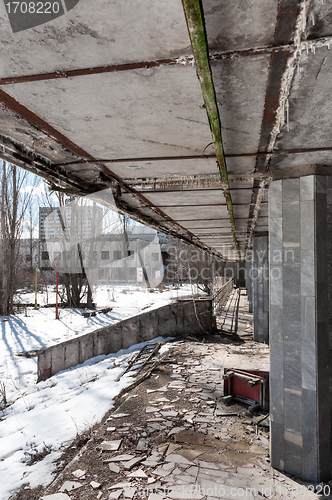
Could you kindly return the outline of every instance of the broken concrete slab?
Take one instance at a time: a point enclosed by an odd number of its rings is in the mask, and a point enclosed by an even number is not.
[[[56,493],[54,494],[48,495],[41,497],[41,500],[71,500],[69,496],[65,493]]]
[[[103,461],[105,462],[103,463],[114,462],[127,461],[131,460],[136,457],[135,455],[123,454],[124,455],[119,455]]]
[[[177,451],[177,453],[185,458],[190,461],[194,460],[194,459],[203,454],[204,454],[204,451],[199,451],[192,449],[182,449]]]
[[[129,461],[123,462],[124,469],[127,470],[131,470],[133,467],[147,458],[146,456],[142,457],[136,457],[132,459]]]
[[[122,489],[126,487],[131,487],[132,484],[129,482],[123,482],[121,483],[117,483],[108,488],[109,490]]]
[[[101,484],[95,481],[91,481],[90,484],[90,486],[94,489],[99,489],[101,486]]]
[[[122,494],[123,490],[122,489],[118,489],[120,490],[113,491],[109,493],[109,500],[113,499],[117,500]]]
[[[118,466],[114,463],[108,463],[110,471],[116,473],[116,474],[120,472],[120,470],[121,470],[119,466]]]
[[[132,487],[126,487],[125,489],[124,487],[123,494],[124,498],[129,498],[129,499],[133,498],[136,492],[136,488]]]
[[[183,464],[190,465],[195,465],[194,463],[186,458],[179,454],[170,454],[166,456],[165,460],[168,462]]]
[[[105,451],[117,451],[121,445],[122,440],[120,439],[121,440],[105,441],[104,441],[97,446],[97,450],[98,449]]]
[[[188,444],[192,444],[203,445],[205,441],[205,436],[203,433],[195,431],[187,430],[178,433],[174,436],[175,442],[179,442]]]
[[[69,492],[71,491],[79,488],[82,487],[82,483],[80,483],[76,481],[65,481],[65,482],[61,487],[59,491],[62,492]]]
[[[73,471],[72,474],[78,479],[83,479],[85,478],[86,470],[76,469],[78,470]]]
[[[126,477],[141,478],[147,479],[148,478],[147,474],[142,470],[144,469],[138,469],[138,470],[131,473]]]

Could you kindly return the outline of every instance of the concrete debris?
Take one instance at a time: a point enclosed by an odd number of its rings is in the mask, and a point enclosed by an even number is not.
[[[132,459],[132,460],[124,462],[122,464],[125,470],[131,470],[133,467],[147,458],[146,456],[142,457],[137,457]]]
[[[76,469],[78,470],[73,471],[72,474],[78,479],[85,479],[86,470]]]
[[[71,500],[69,496],[67,494],[63,493],[58,493],[54,494],[48,495],[41,497],[41,500]]]
[[[107,420],[111,420],[113,418],[117,419],[122,418],[128,417],[131,415],[127,413],[117,413],[119,414],[114,414]]]
[[[147,448],[147,439],[144,438],[140,438],[138,442],[136,448],[137,451],[145,451]]]
[[[74,481],[65,481],[65,482],[62,486],[59,491],[62,492],[69,492],[76,489],[80,488],[82,485],[81,483]]]
[[[123,490],[121,489],[114,491],[109,493],[109,500],[115,499],[116,500],[122,495]]]
[[[138,470],[131,473],[126,477],[140,478],[144,478],[144,479],[148,478],[147,474],[145,474],[145,473],[142,469],[138,469]]]
[[[97,446],[97,449],[100,449],[106,451],[117,451],[121,445],[122,440],[120,439],[121,440],[105,441],[104,441]]]
[[[101,484],[97,482],[93,481],[92,482],[91,480],[90,485],[93,489],[97,489],[101,487]]]
[[[121,487],[121,489],[132,486],[130,482],[125,482],[123,483],[117,483],[108,488],[110,490],[116,489],[120,489]]]
[[[110,462],[116,462],[129,461],[137,457],[134,456],[136,455],[122,454],[124,455],[119,455],[111,458],[104,461],[105,463]]]
[[[117,474],[119,473],[121,469],[120,469],[119,465],[118,467],[115,463],[109,463],[108,465],[111,472],[113,472]]]
[[[124,498],[129,498],[129,499],[133,498],[136,492],[136,488],[130,487],[126,487],[128,488],[124,488],[123,493]]]
[[[263,345],[257,347],[250,339],[243,342],[249,354],[234,340],[218,343],[219,339],[212,343],[195,341],[172,343],[171,357],[172,363],[164,363],[154,369],[154,376],[148,378],[130,390],[128,397],[117,404],[115,414],[107,420],[123,418],[116,427],[107,427],[107,421],[101,424],[100,436],[92,438],[89,450],[91,460],[86,461],[80,456],[75,464],[82,467],[63,479],[62,483],[74,475],[78,480],[85,477],[94,478],[101,483],[102,500],[144,499],[153,500],[220,500],[221,496],[213,493],[220,488],[256,488],[255,498],[262,498],[266,489],[271,487],[270,498],[287,498],[287,493],[299,484],[271,468],[269,462],[269,429],[259,428],[254,424],[263,416],[249,418],[247,409],[233,401],[231,409],[224,403],[224,368],[235,366],[250,370],[257,365],[268,372],[268,348]],[[79,499],[93,499],[89,482],[83,484],[76,494]],[[104,454],[97,452],[97,448],[115,453],[103,461]],[[107,432],[112,432],[113,441],[106,440]],[[305,499],[316,500],[317,496],[308,494]],[[212,494],[203,494],[203,489]],[[234,500],[241,497],[233,494]],[[70,500],[67,496],[59,499]],[[46,500],[59,500],[55,497]],[[243,327],[248,323],[247,318]]]

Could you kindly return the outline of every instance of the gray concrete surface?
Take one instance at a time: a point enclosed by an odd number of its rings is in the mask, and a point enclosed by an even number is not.
[[[184,299],[168,305],[139,315],[73,339],[50,347],[38,354],[38,364],[37,368],[38,382],[44,380],[61,371],[75,366],[93,357],[118,351],[122,349],[126,349],[135,344],[150,340],[159,336],[170,337],[182,336],[188,334],[206,334],[212,332],[213,324],[211,299],[198,299],[194,301]]]
[[[332,287],[332,280],[328,258],[331,254],[332,208],[331,204],[332,184],[331,177],[309,176],[300,178],[273,181],[270,186],[270,345],[271,367],[270,377],[271,453],[272,466],[312,481],[327,481],[332,478],[331,455],[332,432],[330,406],[331,396],[329,380],[331,380],[331,345],[329,329],[331,314],[331,304],[329,300]]]

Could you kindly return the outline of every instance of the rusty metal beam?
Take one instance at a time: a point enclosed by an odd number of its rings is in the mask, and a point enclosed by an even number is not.
[[[174,66],[186,63],[191,65],[194,59],[193,56],[188,54],[172,58],[149,61],[143,61],[132,63],[99,66],[95,67],[74,69],[67,69],[46,73],[42,73],[31,75],[14,76],[10,77],[0,78],[0,85],[8,85],[60,79],[109,73],[129,71],[132,70],[153,68],[155,67]],[[220,52],[210,52],[210,61],[233,58],[236,57],[246,57],[255,56],[263,54],[272,54],[280,52],[295,51],[294,45],[282,40],[282,36],[279,36],[281,42],[273,45],[269,45],[258,47]],[[310,40],[311,43],[323,43],[330,37],[325,37]],[[297,0],[291,0],[287,3],[292,4],[289,8],[290,11],[294,10],[294,5],[297,4]]]
[[[81,160],[73,162],[62,163],[57,165],[62,167],[85,163],[93,163],[97,162],[110,163],[131,163],[163,161],[175,161],[194,160],[213,159],[217,159],[215,154],[209,154],[207,155],[196,155],[174,156],[146,157],[124,158],[106,158],[90,160]],[[225,153],[225,158],[257,157],[264,159],[268,156],[303,154],[317,152],[325,152],[332,151],[332,146],[327,146],[325,147],[296,149],[268,151],[249,152],[237,153]],[[259,167],[256,172],[260,172]]]
[[[59,79],[93,75],[99,74],[119,72],[141,69],[145,69],[157,67],[182,65],[185,63],[192,64],[194,60],[193,55],[179,55],[178,57],[149,61],[142,61],[134,63],[129,63],[113,65],[107,65],[88,68],[61,70],[53,72],[0,78],[0,85],[8,85]],[[266,46],[249,49],[211,53],[210,59],[215,60],[245,56],[251,56],[287,50],[290,46],[281,45],[279,46]]]

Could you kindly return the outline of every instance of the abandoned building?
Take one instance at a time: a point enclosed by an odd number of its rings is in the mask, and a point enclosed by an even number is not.
[[[138,221],[218,257],[245,262],[248,293],[253,310],[255,340],[270,344],[271,463],[275,468],[312,481],[328,481],[332,477],[332,176],[331,144],[332,4],[327,0],[149,0],[65,1],[67,9],[26,25],[0,5],[0,21],[2,29],[0,91],[0,158],[46,178],[51,186],[77,196],[112,189],[117,208]]]

